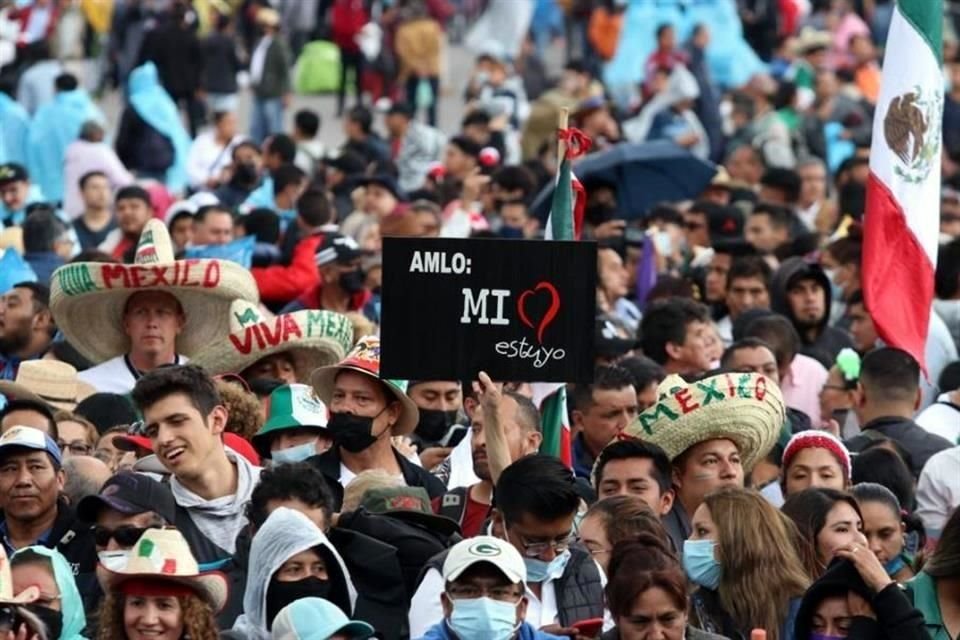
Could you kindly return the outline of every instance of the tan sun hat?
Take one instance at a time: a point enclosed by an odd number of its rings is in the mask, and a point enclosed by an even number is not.
[[[343,314],[322,310],[305,310],[277,316],[261,311],[259,305],[243,300],[235,300],[231,306],[229,316],[230,330],[226,340],[222,336],[193,358],[192,363],[203,367],[212,375],[241,372],[265,357],[287,352],[293,360],[296,379],[306,384],[313,369],[335,363],[342,359],[353,344],[353,323]]]
[[[50,307],[57,325],[72,345],[83,355],[94,363],[100,363],[129,351],[129,340],[124,331],[122,321],[124,308],[131,294],[146,291],[168,292],[178,300],[186,316],[186,324],[177,339],[177,352],[190,357],[229,334],[229,307],[236,298],[256,302],[260,299],[257,286],[250,272],[233,261],[213,259],[194,259],[174,260],[174,252],[167,229],[160,220],[150,219],[141,235],[133,264],[97,263],[82,262],[62,266],[53,273],[51,280]]]
[[[40,590],[38,586],[32,585],[17,594],[13,594],[13,587],[11,567],[4,545],[0,545],[0,604],[25,604],[34,602],[40,597]]]
[[[122,566],[111,569],[101,565],[104,591],[117,591],[123,584],[132,580],[169,582],[182,585],[194,590],[200,598],[209,603],[215,612],[221,610],[226,602],[228,594],[227,578],[220,572],[200,572],[198,564],[182,534],[177,529],[147,529],[126,556],[126,563]]]
[[[78,379],[76,369],[68,363],[58,361],[38,359],[25,361],[21,363],[14,381],[0,381],[0,394],[13,399],[30,400],[44,404],[56,409],[72,412],[80,401],[96,392],[94,387]]]
[[[737,445],[744,469],[749,470],[771,450],[778,440],[785,418],[786,407],[779,387],[767,377],[752,373],[724,373],[690,383],[675,375],[668,376],[658,387],[659,402],[640,414],[624,431],[620,438],[631,437],[654,443],[661,447],[672,461],[694,445],[713,439],[729,439]]]
[[[274,9],[267,7],[262,7],[256,12],[255,19],[256,23],[267,26],[275,27],[280,24],[280,14]]]
[[[380,378],[380,339],[375,336],[364,336],[357,343],[351,352],[340,362],[334,365],[318,368],[310,375],[310,381],[318,398],[330,407],[336,377],[342,371],[354,371],[383,382],[401,404],[402,409],[398,422],[394,424],[391,431],[393,436],[407,435],[413,432],[419,421],[419,408],[407,394],[407,380],[388,380]]]

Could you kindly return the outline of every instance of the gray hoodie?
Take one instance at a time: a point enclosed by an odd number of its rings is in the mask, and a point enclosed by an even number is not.
[[[233,630],[244,634],[248,640],[269,640],[271,634],[267,629],[266,611],[267,589],[273,576],[289,558],[306,550],[321,547],[325,551],[324,556],[333,558],[339,567],[340,577],[327,561],[331,581],[342,580],[343,584],[331,584],[332,590],[337,591],[345,590],[348,596],[350,612],[355,608],[357,595],[348,571],[341,557],[322,531],[304,513],[284,507],[280,507],[269,515],[252,540],[249,557],[250,561],[243,603],[244,612],[235,622]]]

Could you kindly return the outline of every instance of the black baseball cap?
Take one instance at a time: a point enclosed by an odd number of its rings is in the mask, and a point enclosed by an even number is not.
[[[176,505],[172,494],[167,486],[146,475],[132,472],[121,472],[109,478],[101,489],[99,494],[85,497],[77,504],[77,516],[82,520],[88,522],[96,522],[99,513],[103,507],[108,507],[127,515],[135,515],[151,511],[157,513],[169,524],[174,524],[176,517]]]
[[[405,193],[401,190],[397,181],[392,175],[383,173],[370,176],[358,181],[358,186],[368,186],[372,184],[378,185],[391,193],[398,201],[405,202],[407,198]]]
[[[347,151],[343,153],[338,157],[325,160],[326,166],[336,169],[349,176],[361,174],[365,171],[367,164],[363,157],[356,153]]]
[[[21,165],[17,163],[5,163],[0,166],[0,186],[5,186],[11,183],[21,181],[29,181],[29,176],[27,170]]]
[[[326,233],[315,254],[315,265],[322,266],[335,262],[339,264],[348,264],[354,260],[366,254],[352,237],[336,233]]]

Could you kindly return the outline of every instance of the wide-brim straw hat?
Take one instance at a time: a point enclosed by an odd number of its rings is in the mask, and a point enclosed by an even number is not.
[[[654,443],[661,447],[672,461],[696,444],[715,439],[729,439],[737,445],[744,469],[749,470],[769,453],[778,440],[785,420],[786,408],[780,388],[771,380],[759,374],[730,372],[716,375],[689,384],[677,375],[668,376],[658,387],[659,402],[640,414],[624,431],[621,437],[631,437]]]
[[[20,364],[15,380],[11,381],[0,381],[0,394],[9,398],[29,400],[43,404],[56,409],[72,412],[80,401],[95,393],[96,389],[91,385],[78,379],[76,369],[70,364],[58,361],[38,359],[25,361]]]
[[[797,55],[804,55],[814,50],[831,48],[833,44],[833,37],[830,32],[807,26],[802,29],[792,47],[792,52]]]
[[[235,300],[229,309],[229,335],[222,336],[193,358],[192,363],[204,367],[210,374],[240,373],[263,358],[280,353],[288,353],[292,359],[297,380],[306,383],[313,369],[335,363],[342,359],[353,345],[353,326],[349,318],[341,314],[323,310],[305,310],[275,316],[261,310],[259,306],[245,300]]]
[[[105,591],[116,591],[126,582],[134,579],[163,581],[179,584],[191,588],[217,612],[222,609],[228,598],[228,581],[221,572],[200,572],[198,564],[182,534],[175,529],[147,529],[127,555],[125,566],[112,570],[101,564]]]
[[[384,383],[388,389],[402,405],[401,415],[391,431],[394,436],[407,435],[413,432],[419,421],[419,408],[406,393],[407,381],[399,380],[387,380],[380,377],[380,339],[374,336],[364,336],[357,343],[351,352],[337,364],[316,369],[310,376],[310,381],[318,398],[329,407],[331,402],[336,378],[341,371],[354,371],[368,376]]]
[[[133,264],[95,263],[83,262],[62,266],[55,271],[51,279],[50,307],[58,327],[81,354],[93,362],[100,363],[129,351],[129,340],[123,329],[123,311],[129,297],[137,292],[156,291],[169,293],[179,301],[187,321],[177,340],[177,353],[191,357],[229,334],[229,306],[236,298],[256,302],[260,299],[257,286],[250,272],[231,260],[197,259],[174,260],[174,254],[168,231],[161,221],[151,218],[141,235]]]
[[[262,7],[255,13],[255,20],[257,24],[274,27],[279,26],[281,20],[280,15],[276,10],[268,7]]]

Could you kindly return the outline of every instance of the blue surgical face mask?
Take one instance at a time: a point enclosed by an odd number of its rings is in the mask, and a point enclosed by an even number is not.
[[[683,567],[689,579],[693,582],[704,587],[714,590],[718,588],[721,577],[721,567],[715,558],[715,541],[709,540],[685,540],[683,548]]]
[[[486,597],[471,599],[460,599],[452,601],[453,605],[452,612],[447,624],[460,640],[508,640],[513,636],[519,625],[517,621],[517,603],[503,602]]]
[[[810,633],[810,640],[845,640],[845,637],[816,633]]]
[[[274,465],[293,463],[303,461],[312,456],[316,455],[316,445],[317,439],[311,441],[284,449],[271,452],[271,458]]]
[[[906,562],[904,559],[902,554],[898,554],[898,555],[886,563],[885,562],[884,568],[888,576],[892,577],[906,566]]]
[[[520,239],[524,238],[524,231],[522,227],[517,227],[504,224],[500,228],[499,232],[501,237],[507,239]]]
[[[537,558],[523,557],[527,572],[527,583],[539,583],[543,582],[549,578],[558,576],[562,574],[570,558],[570,551],[566,549],[563,553],[559,554],[550,562],[546,562]]]

